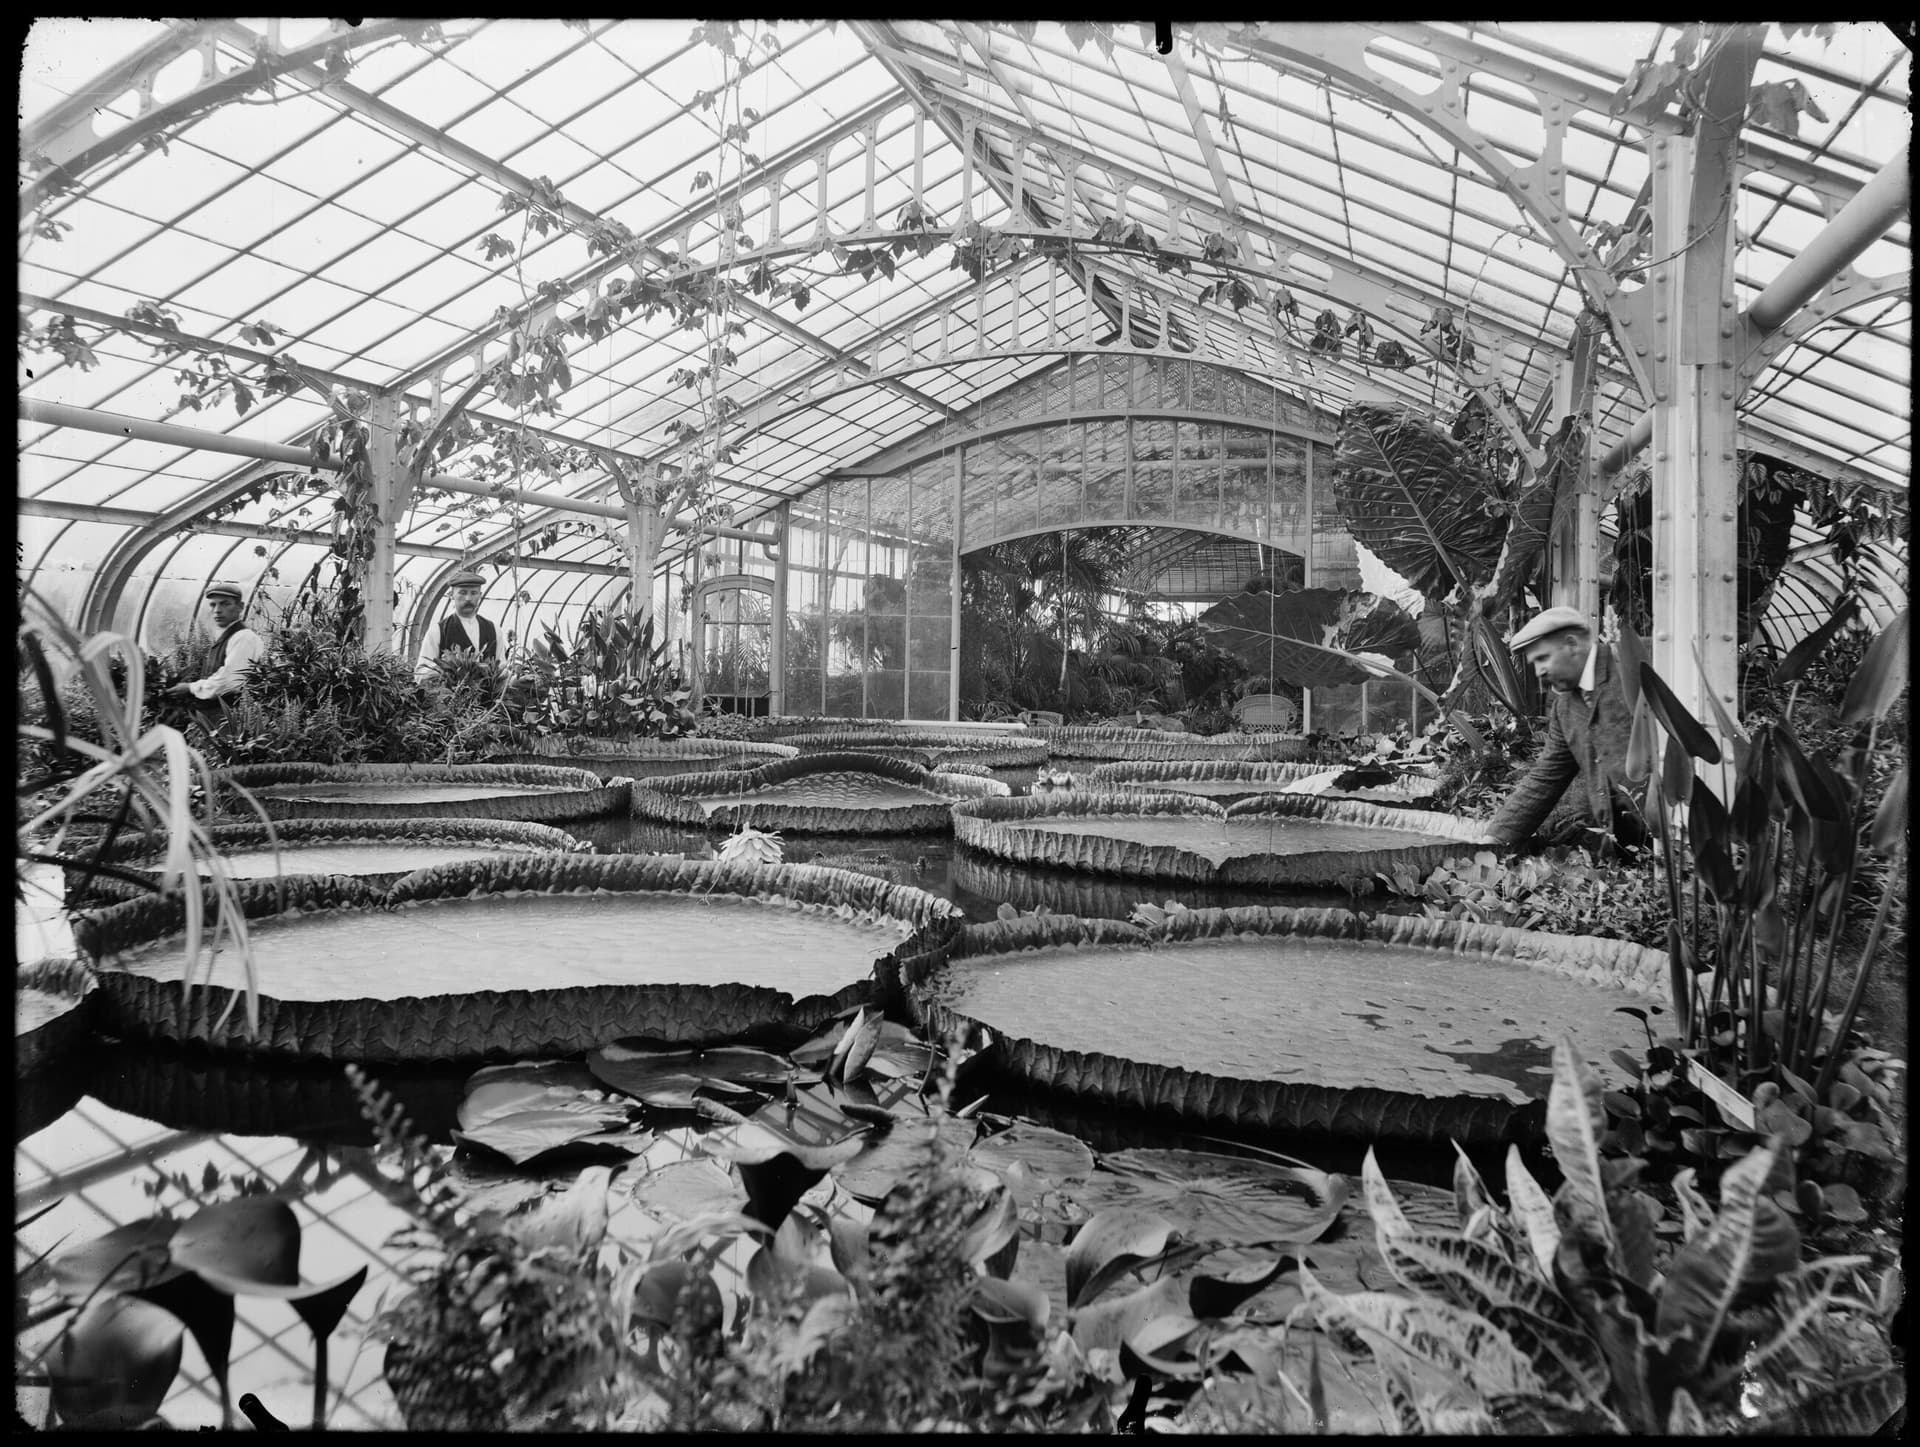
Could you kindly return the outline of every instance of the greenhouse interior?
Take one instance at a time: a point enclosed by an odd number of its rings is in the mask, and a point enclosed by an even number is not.
[[[31,19],[21,41],[17,572],[16,1419],[22,1429],[1902,1433],[1905,1421],[1911,23],[340,19]]]

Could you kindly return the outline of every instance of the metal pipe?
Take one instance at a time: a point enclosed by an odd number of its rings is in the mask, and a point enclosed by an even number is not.
[[[167,423],[154,422],[65,404],[22,397],[19,401],[19,416],[26,420],[99,433],[304,466],[310,470],[339,471],[338,461],[320,459],[312,449],[278,444]],[[559,511],[624,520],[624,509],[613,505],[515,488],[503,488],[444,475],[434,475],[424,480],[424,485],[475,496],[497,498],[506,495],[514,500]],[[776,535],[714,525],[702,526],[674,517],[668,524],[759,543],[776,542]]]
[[[137,510],[30,498],[18,500],[17,515],[85,523],[103,523],[135,528],[151,526],[154,515]],[[286,526],[216,519],[192,524],[194,530],[211,535],[330,547],[334,538],[330,532]],[[625,569],[609,565],[550,559],[525,559],[522,566],[553,571],[589,573],[597,575],[624,575]],[[463,563],[471,560],[472,552],[436,544],[400,542],[395,545],[396,553]]]
[[[312,469],[338,470],[339,463],[320,460],[311,449],[261,441],[201,429],[126,417],[93,409],[21,397],[18,402],[21,419],[129,438],[292,464]]]
[[[1624,438],[1613,447],[1601,460],[1599,467],[1602,476],[1609,476],[1619,471],[1630,457],[1646,446],[1651,437],[1654,414],[1650,411],[1641,415],[1634,423]]]
[[[1891,227],[1910,205],[1909,145],[1901,148],[1841,209],[1760,294],[1746,312],[1747,319],[1761,336],[1776,330]]]
[[[1909,144],[1883,166],[1756,298],[1745,314],[1756,340],[1777,330],[1878,239],[1908,210],[1910,203]],[[1653,425],[1651,412],[1640,417],[1625,437],[1600,462],[1602,475],[1614,474],[1650,440]]]

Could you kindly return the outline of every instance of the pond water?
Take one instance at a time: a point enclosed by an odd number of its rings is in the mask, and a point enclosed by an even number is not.
[[[157,1196],[178,1207],[180,1198],[156,1185],[160,1169],[197,1181],[207,1170],[258,1175],[294,1204],[303,1226],[302,1278],[327,1281],[368,1263],[373,1271],[335,1336],[328,1368],[333,1428],[397,1428],[401,1423],[380,1373],[383,1346],[370,1327],[380,1303],[401,1292],[407,1256],[384,1243],[407,1222],[376,1164],[360,1107],[338,1069],[280,1066],[104,1040],[26,1083],[16,1095],[16,1213],[54,1206],[15,1237],[17,1268],[61,1240],[83,1240],[151,1213]],[[435,970],[472,987],[475,969],[504,968],[503,987],[521,986],[553,962],[588,958],[612,940],[633,957],[700,959],[704,968],[794,991],[793,969],[854,941],[860,973],[893,943],[888,925],[851,931],[847,921],[780,910],[777,937],[764,927],[768,912],[726,901],[682,901],[682,914],[622,915],[616,899],[466,901],[309,923],[319,931],[256,925],[267,952],[280,940],[322,942],[330,994],[339,989],[337,969],[354,968],[367,992],[412,993]],[[848,866],[952,900],[975,922],[996,919],[1004,905],[1125,918],[1136,904],[1350,906],[1345,891],[1226,890],[1018,868],[956,848],[950,838],[818,835],[783,840],[785,859]],[[1364,1146],[1228,1128],[1204,1137],[1168,1120],[1085,1103],[1016,1081],[963,1074],[957,1104],[985,1097],[985,1113],[1071,1135],[1099,1153],[1145,1148],[1281,1152],[1325,1169],[1357,1172]],[[578,1163],[529,1174],[453,1148],[450,1135],[468,1068],[386,1067],[381,1079],[468,1190],[502,1210],[565,1187],[581,1170]],[[243,1301],[233,1347],[232,1397],[253,1391],[279,1419],[301,1429],[310,1421],[312,1345],[296,1318],[279,1302]],[[738,1191],[700,1151],[690,1130],[666,1131],[639,1161],[618,1165],[613,1183],[622,1231],[659,1230],[673,1199],[690,1209],[724,1209]],[[614,817],[567,825],[602,852],[713,853],[713,835]],[[1343,1291],[1378,1281],[1385,1268],[1360,1263],[1372,1240],[1356,1189],[1339,1225],[1315,1251],[1315,1272]],[[218,1425],[218,1395],[198,1348],[188,1339],[180,1378],[162,1411],[176,1428]],[[1396,1182],[1426,1183],[1428,1209],[1443,1207],[1455,1157],[1448,1147],[1394,1147],[1382,1159]],[[1064,1227],[1028,1222],[1021,1251],[1057,1290]],[[31,924],[55,943],[63,932],[57,905],[47,900]],[[863,1214],[867,1209],[831,1187],[821,1208]],[[1501,1152],[1473,1152],[1488,1180],[1500,1179]],[[711,927],[730,913],[756,926],[729,934]],[[743,1277],[746,1256],[736,1248],[722,1268]],[[1528,1162],[1551,1187],[1550,1167],[1530,1148]],[[288,974],[313,973],[315,955],[301,955]],[[846,982],[834,966],[824,990]]]
[[[782,838],[782,862],[833,864],[927,891],[957,905],[973,923],[995,920],[1003,904],[1027,913],[1041,907],[1051,912],[1125,920],[1140,902],[1163,905],[1170,900],[1192,908],[1283,905],[1296,908],[1351,908],[1355,897],[1344,890],[1200,885],[1192,883],[1092,876],[1072,871],[1012,864],[980,851],[966,849],[944,835],[884,836],[809,834]],[[680,854],[693,859],[711,857],[723,834],[623,817],[569,821],[566,832],[592,844],[597,852]]]

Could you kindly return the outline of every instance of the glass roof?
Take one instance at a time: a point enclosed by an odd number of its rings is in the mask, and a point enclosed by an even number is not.
[[[304,446],[346,389],[398,391],[423,421],[505,345],[504,317],[550,296],[564,316],[683,257],[701,265],[758,254],[808,298],[746,296],[722,385],[747,441],[718,474],[717,504],[741,524],[1058,360],[1031,346],[1039,329],[1104,342],[1120,330],[1233,359],[1329,410],[1383,394],[1451,416],[1467,395],[1427,364],[1403,371],[1310,351],[1314,316],[1364,311],[1378,334],[1412,342],[1439,305],[1460,316],[1523,417],[1546,405],[1584,303],[1562,243],[1464,144],[1519,167],[1554,158],[1569,233],[1596,240],[1637,225],[1650,179],[1643,129],[1609,109],[1636,63],[1673,57],[1681,27],[1639,22],[1179,27],[1172,56],[1157,53],[1151,26],[941,21],[754,23],[738,96],[743,130],[724,140],[724,56],[685,20],[185,21],[39,19],[23,56],[20,290],[34,325],[71,313],[89,364],[22,352],[22,398]],[[130,619],[166,579],[193,588],[213,571],[293,581],[323,555],[332,504],[301,484],[240,496],[287,465],[21,419],[19,481],[28,572],[85,575],[152,517],[180,523],[217,506],[224,532],[169,538],[135,567]],[[1887,25],[1845,22],[1826,38],[1770,26],[1753,83],[1793,82],[1809,101],[1794,129],[1771,113],[1749,119],[1733,206],[1735,301],[1743,309],[1907,141],[1910,57]],[[1910,468],[1910,225],[1905,215],[1856,261],[1857,299],[1826,316],[1796,318],[1740,403],[1744,442],[1836,478],[1905,494]],[[469,413],[543,438],[671,465],[707,340],[665,312],[566,342],[571,382],[543,409],[517,411],[483,390]],[[485,549],[557,515],[429,488],[400,527],[403,599],[466,548]],[[917,201],[941,241],[967,221],[1027,237],[1024,256],[993,255],[978,282],[943,244],[849,271],[846,254]],[[143,303],[253,382],[243,415],[227,396],[183,406],[182,353],[107,327]],[[599,528],[579,527],[543,555],[592,570],[516,573],[532,603],[617,595],[620,553]],[[1170,266],[1101,242],[1103,222],[1192,252],[1224,247],[1253,289],[1235,308],[1215,268]],[[1596,455],[1623,437],[1647,406],[1627,364],[1610,345],[1599,356]],[[539,488],[605,500],[612,482],[597,464]],[[311,385],[269,392],[256,381],[270,355],[298,362]],[[594,244],[594,224],[615,223],[647,248],[637,261]],[[435,464],[442,474],[471,475],[486,455],[481,445]],[[47,185],[44,163],[85,161],[67,189]],[[534,187],[562,224],[536,226],[523,196]],[[1450,102],[1388,105],[1378,82]],[[1072,254],[1034,252],[1064,226],[1075,233]],[[236,83],[259,56],[271,61],[271,84]]]

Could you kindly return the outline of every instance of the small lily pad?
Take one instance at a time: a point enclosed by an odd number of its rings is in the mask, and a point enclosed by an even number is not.
[[[738,1212],[745,1202],[745,1192],[732,1173],[713,1159],[696,1158],[666,1164],[637,1177],[632,1188],[632,1199],[646,1213],[664,1221],[683,1221],[717,1213]]]
[[[748,1047],[726,1047],[693,1050],[660,1048],[625,1040],[613,1040],[588,1054],[587,1067],[600,1082],[654,1106],[685,1109],[693,1107],[696,1091],[731,1095],[765,1093],[784,1089],[790,1080],[804,1085],[820,1079],[817,1072],[794,1065],[788,1058]]]
[[[518,1166],[525,1166],[561,1150],[609,1150],[634,1154],[645,1150],[654,1138],[650,1133],[629,1128],[623,1120],[609,1120],[603,1116],[570,1109],[525,1110],[489,1120],[472,1131],[451,1130],[455,1144],[480,1146],[504,1156]]]

